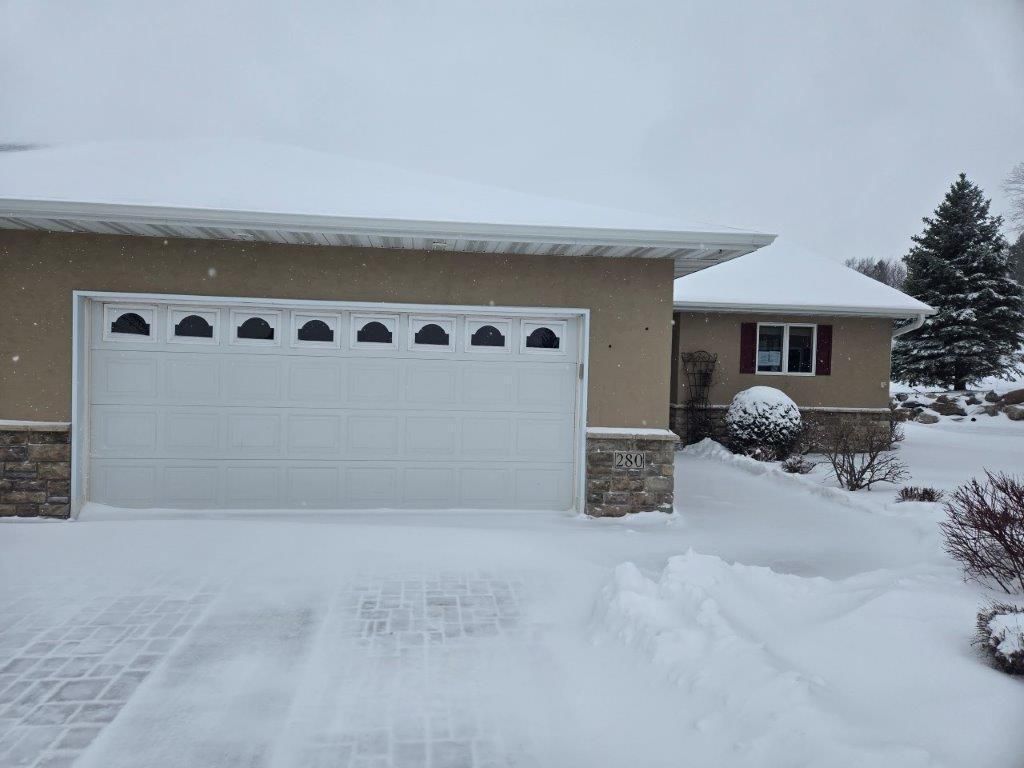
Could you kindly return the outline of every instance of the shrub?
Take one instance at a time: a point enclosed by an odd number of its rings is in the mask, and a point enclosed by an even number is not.
[[[934,503],[939,502],[943,499],[944,493],[940,490],[929,487],[925,487],[908,486],[900,489],[897,496],[897,502],[904,502],[912,501],[919,502],[930,502]]]
[[[980,482],[976,478],[957,488],[945,505],[947,520],[940,524],[944,534],[946,552],[963,565],[966,578],[985,583],[995,583],[1007,593],[1024,591],[1024,484],[1019,479],[1006,474],[986,471],[986,481]]]
[[[764,386],[755,386],[737,393],[730,404],[726,417],[727,428],[733,450],[763,461],[779,460],[789,455],[801,432],[801,416],[796,404],[780,390]]]
[[[879,482],[898,482],[909,477],[906,467],[892,452],[889,431],[840,420],[819,430],[816,437],[817,444],[832,468],[833,475],[842,487],[852,491],[867,489]]]
[[[977,643],[989,653],[998,667],[1007,673],[1020,675],[1024,673],[1024,608],[1007,604],[997,603],[978,613],[977,630]]]
[[[793,454],[782,463],[781,467],[786,473],[801,474],[809,474],[817,464],[808,460],[803,456],[799,454]]]

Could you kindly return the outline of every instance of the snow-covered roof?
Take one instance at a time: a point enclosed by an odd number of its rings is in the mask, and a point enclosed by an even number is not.
[[[934,314],[931,307],[897,290],[838,263],[818,257],[790,244],[778,243],[751,254],[675,280],[674,303],[676,308],[692,310],[739,311],[782,311],[801,314],[820,313],[878,316],[898,318]]]
[[[772,242],[774,236],[734,228],[697,223],[543,197],[400,168],[336,154],[252,141],[190,141],[174,143],[96,143],[49,147],[12,147],[0,152],[0,227],[319,244],[487,252],[673,258],[678,276],[736,257]]]

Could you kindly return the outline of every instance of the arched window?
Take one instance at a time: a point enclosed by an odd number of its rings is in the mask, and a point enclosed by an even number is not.
[[[326,322],[316,319],[312,319],[303,324],[299,329],[297,333],[297,337],[300,341],[323,342],[334,342],[334,332]]]
[[[174,325],[174,335],[178,337],[213,338],[213,326],[204,318],[195,314],[190,314]]]
[[[120,315],[117,319],[112,322],[110,327],[111,333],[125,334],[146,336],[150,336],[150,324],[146,322],[142,316],[133,312],[129,312]]]
[[[560,340],[558,336],[554,331],[547,327],[538,327],[527,336],[526,343],[526,347],[530,348],[547,349],[559,349],[560,344]]]
[[[414,343],[422,345],[449,346],[450,341],[449,334],[439,325],[435,323],[428,323],[421,327],[414,335]]]
[[[261,317],[250,317],[237,327],[237,339],[274,340],[274,329],[267,320]]]
[[[474,332],[471,337],[471,345],[482,347],[505,347],[505,337],[494,325],[483,325]]]
[[[381,343],[388,344],[392,343],[392,333],[382,322],[376,321],[370,321],[364,325],[357,333],[357,341],[361,343]]]

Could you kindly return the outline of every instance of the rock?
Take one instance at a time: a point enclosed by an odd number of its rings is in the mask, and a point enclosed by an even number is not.
[[[1006,406],[1003,411],[1008,417],[1010,419],[1014,421],[1024,421],[1024,406],[1011,404]]]
[[[905,393],[899,393],[895,396],[897,401],[904,402],[909,399],[910,395],[904,392]]]
[[[923,424],[933,424],[938,422],[939,418],[937,415],[925,412],[922,412],[916,416],[916,421]]]
[[[998,402],[1001,398],[999,394],[994,391],[990,391],[984,395],[984,399],[986,402],[993,403]]]
[[[996,416],[1004,409],[1001,403],[990,403],[982,406],[979,410],[979,412],[984,413],[990,416]]]
[[[972,394],[964,401],[966,405],[978,405],[981,401],[973,394]]]
[[[903,409],[894,409],[891,414],[893,420],[897,422],[905,422],[910,418],[910,414],[907,410]]]
[[[935,403],[931,406],[932,410],[944,416],[966,416],[967,412],[964,408],[955,402],[945,401],[937,399]]]
[[[1024,403],[1024,388],[1021,389],[1013,390],[1002,396],[1001,400],[1004,405],[1018,405]]]
[[[952,402],[950,396],[946,394],[941,394],[935,398],[935,402],[942,403],[948,403]]]
[[[903,403],[903,407],[911,409],[928,407],[926,403],[914,400],[908,400]]]

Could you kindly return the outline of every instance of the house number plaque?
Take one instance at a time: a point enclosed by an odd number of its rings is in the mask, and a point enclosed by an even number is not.
[[[644,452],[614,451],[614,455],[613,468],[619,470],[638,469],[642,469],[645,464]]]

